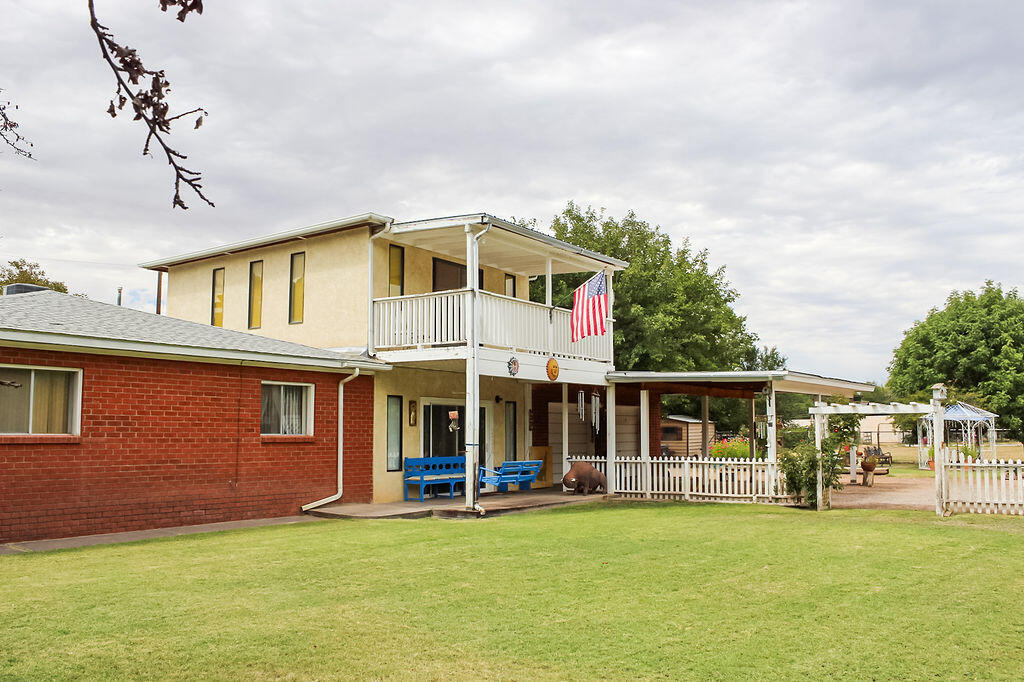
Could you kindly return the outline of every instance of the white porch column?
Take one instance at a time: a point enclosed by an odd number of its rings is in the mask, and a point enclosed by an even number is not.
[[[616,467],[615,462],[616,440],[616,389],[615,384],[609,384],[606,393],[606,430],[607,486],[606,492],[610,495],[615,493],[615,485]]]
[[[651,497],[651,461],[649,441],[649,391],[646,389],[640,389],[639,422],[639,445],[641,452],[641,457],[643,462],[644,478],[643,486],[646,497]]]
[[[709,397],[705,395],[701,397],[701,458],[705,459],[709,457]]]
[[[777,436],[776,413],[776,394],[773,384],[769,384],[769,389],[766,396],[766,418],[767,444],[767,460],[772,463],[777,462]]]
[[[465,226],[466,246],[467,280],[470,290],[470,294],[466,311],[466,328],[468,352],[466,362],[465,438],[466,460],[465,504],[467,511],[475,508],[478,496],[479,466],[479,377],[477,361],[477,334],[478,318],[477,311],[479,282],[477,277],[478,243],[469,225]]]
[[[367,352],[370,357],[375,356],[375,324],[373,300],[374,296],[374,236],[371,234],[368,240],[368,260],[367,323]]]
[[[554,337],[552,307],[552,261],[549,256],[546,260],[545,291],[545,304],[548,308],[549,319],[547,337],[548,343],[547,348],[548,354],[553,353],[554,347]]]
[[[606,324],[607,330],[607,339],[609,355],[609,360],[614,363],[614,337],[613,333],[614,319],[614,302],[613,279],[614,270],[609,269],[605,270],[607,286],[607,299],[608,303]]]
[[[561,409],[562,425],[562,472],[564,477],[568,470],[569,442],[569,414],[568,391],[568,383],[562,383],[562,405]],[[561,481],[556,481],[555,485],[561,485]]]

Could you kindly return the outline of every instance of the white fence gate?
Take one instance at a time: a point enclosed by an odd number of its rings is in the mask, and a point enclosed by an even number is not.
[[[614,460],[614,479],[608,481],[612,491],[625,497],[715,502],[761,503],[791,505],[800,504],[800,496],[788,493],[785,481],[776,462],[729,459],[692,458],[672,456],[659,456],[648,458],[637,456],[620,456]],[[594,456],[571,458],[572,461],[587,461],[607,476],[607,458]]]
[[[1020,460],[976,460],[955,451],[939,468],[942,503],[942,512],[963,512],[989,514],[1007,514],[1024,515],[1024,463]]]

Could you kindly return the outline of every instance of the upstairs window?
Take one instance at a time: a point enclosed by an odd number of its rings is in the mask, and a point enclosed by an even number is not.
[[[504,292],[506,296],[509,296],[514,298],[517,294],[516,289],[516,277],[510,274],[506,274],[504,282],[505,290]]]
[[[389,276],[388,297],[404,295],[404,248],[400,246],[389,245]]]
[[[311,435],[313,431],[312,413],[313,395],[313,385],[272,382],[264,382],[261,387],[261,427],[260,431],[262,435]]]
[[[297,324],[303,322],[304,304],[305,252],[291,254],[290,269],[289,310],[289,324]]]
[[[249,292],[248,325],[249,329],[257,329],[261,327],[262,309],[263,277],[263,261],[254,261],[250,263],[249,278]]]
[[[224,299],[225,273],[224,268],[217,268],[213,270],[212,277],[211,314],[211,325],[219,327],[223,327]]]
[[[80,374],[78,370],[61,370],[0,366],[0,413],[0,434],[78,434],[79,412],[79,392]]]

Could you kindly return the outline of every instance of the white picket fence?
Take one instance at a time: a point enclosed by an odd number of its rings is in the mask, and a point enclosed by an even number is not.
[[[943,507],[944,511],[989,514],[1005,514],[1024,515],[1024,463],[1020,460],[977,460],[955,452],[950,454],[950,459],[941,465]]]
[[[739,459],[720,459],[656,456],[648,459],[638,456],[616,457],[614,480],[608,480],[612,491],[625,497],[715,502],[760,503],[791,505],[800,504],[801,498],[788,492],[777,463]],[[569,461],[587,461],[607,476],[607,458],[595,457],[572,457]]]

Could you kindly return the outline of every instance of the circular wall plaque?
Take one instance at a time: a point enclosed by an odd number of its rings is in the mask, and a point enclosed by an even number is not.
[[[546,370],[549,380],[554,381],[558,378],[560,369],[558,364],[554,357],[548,359],[546,366]]]

